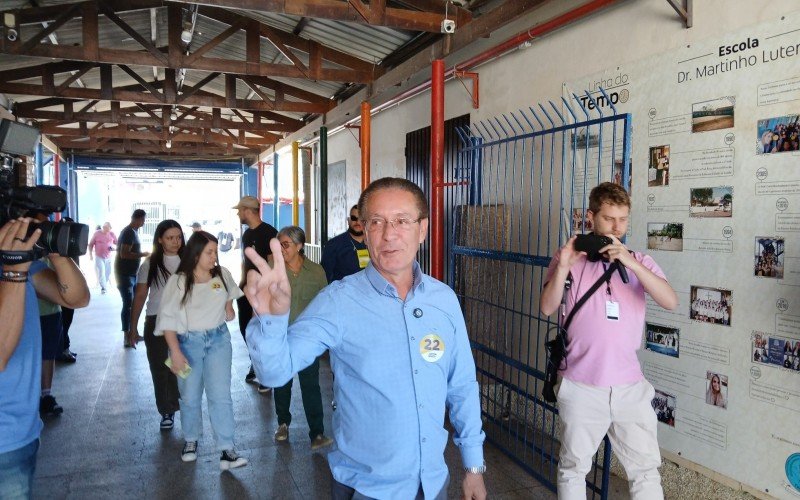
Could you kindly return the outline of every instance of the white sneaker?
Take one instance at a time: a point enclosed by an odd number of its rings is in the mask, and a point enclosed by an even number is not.
[[[223,471],[244,466],[248,464],[248,460],[243,457],[239,456],[233,449],[223,451],[220,458],[220,469]]]
[[[196,461],[197,457],[197,441],[186,441],[182,451],[181,458],[183,462],[191,462]]]

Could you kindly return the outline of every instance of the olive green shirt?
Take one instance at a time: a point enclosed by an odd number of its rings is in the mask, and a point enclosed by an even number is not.
[[[300,270],[296,277],[287,264],[286,270],[291,289],[291,303],[289,317],[289,324],[293,323],[300,314],[305,309],[321,290],[327,286],[327,278],[324,270],[320,265],[313,262],[305,257]]]
[[[44,299],[38,298],[39,310],[39,315],[42,316],[50,315],[58,313],[62,311],[62,309],[60,305],[51,302]],[[53,266],[49,258],[45,257],[40,259],[47,265],[49,269],[53,270]]]

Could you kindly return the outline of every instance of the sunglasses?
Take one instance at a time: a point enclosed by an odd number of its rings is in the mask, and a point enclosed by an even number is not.
[[[359,219],[359,217],[355,215],[350,215],[349,217],[350,221],[355,222],[357,222]]]

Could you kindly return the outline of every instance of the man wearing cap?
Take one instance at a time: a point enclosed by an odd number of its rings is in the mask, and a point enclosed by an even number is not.
[[[358,204],[351,207],[348,221],[348,230],[338,235],[327,242],[322,253],[321,264],[325,271],[328,283],[342,279],[347,276],[354,274],[367,267],[370,259],[366,243],[364,241],[364,229],[360,219]]]
[[[260,217],[260,202],[253,196],[243,196],[238,204],[232,208],[237,209],[237,214],[241,223],[248,226],[241,238],[241,247],[243,253],[245,248],[252,247],[265,260],[271,253],[269,245],[270,240],[277,237],[277,231],[273,226],[262,221]],[[246,328],[253,314],[252,308],[246,297],[242,296],[237,302],[239,312],[238,318],[241,333],[246,343]],[[248,271],[255,269],[254,264],[243,254],[240,288],[244,290],[246,284]],[[254,383],[256,378],[252,364],[245,379],[246,383]],[[258,391],[265,394],[270,389],[259,384]]]
[[[202,231],[202,227],[200,223],[198,222],[193,222],[191,225],[192,233],[194,233]]]

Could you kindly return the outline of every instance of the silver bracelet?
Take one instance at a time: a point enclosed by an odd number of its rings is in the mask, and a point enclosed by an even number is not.
[[[6,270],[2,271],[2,278],[15,279],[23,279],[27,280],[28,276],[28,271],[23,271]]]
[[[468,467],[464,467],[464,471],[467,473],[476,474],[483,474],[485,473],[487,468],[485,462],[484,463],[484,464],[480,466]]]

